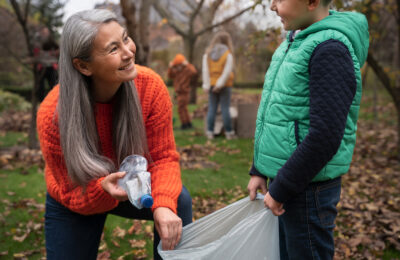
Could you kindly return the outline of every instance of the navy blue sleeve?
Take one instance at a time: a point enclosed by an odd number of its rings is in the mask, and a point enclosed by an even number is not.
[[[310,114],[310,124],[309,133],[299,145],[292,155],[278,172],[276,177],[270,185],[269,188],[270,195],[278,202],[284,202],[303,191],[311,181],[333,157],[336,153],[343,137],[348,113],[356,91],[356,82],[354,66],[350,53],[346,46],[342,43],[336,40],[328,40],[318,45],[315,49],[311,57],[309,65]]]
[[[253,176],[253,175],[261,177],[265,179],[266,181],[267,177],[259,172],[256,168],[254,164],[254,158],[253,160],[252,166],[249,172],[249,175]]]

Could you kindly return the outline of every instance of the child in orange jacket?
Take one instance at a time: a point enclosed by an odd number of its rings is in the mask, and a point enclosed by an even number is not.
[[[186,60],[186,58],[181,54],[177,54],[172,62],[170,63],[168,71],[168,77],[172,79],[174,88],[176,94],[176,98],[178,107],[178,112],[181,123],[181,129],[188,129],[192,128],[191,119],[187,107],[189,103],[190,86],[192,82],[197,81],[197,76],[198,74],[196,68]]]

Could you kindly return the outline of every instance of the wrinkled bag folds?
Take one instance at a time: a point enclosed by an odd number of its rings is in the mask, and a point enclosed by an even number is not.
[[[251,259],[259,259],[272,260],[279,259],[279,236],[278,217],[274,216],[271,211],[264,206],[263,199],[263,195],[257,193],[257,199],[252,201],[247,197],[231,204],[184,227],[183,228],[181,241],[174,250],[164,251],[163,252],[161,242],[158,246],[158,252],[163,259],[172,260],[185,260],[189,259],[193,260],[202,259],[213,260],[230,259],[234,260]]]

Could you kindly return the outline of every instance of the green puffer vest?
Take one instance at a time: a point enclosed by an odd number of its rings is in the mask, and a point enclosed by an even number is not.
[[[356,139],[357,121],[362,89],[360,69],[366,60],[369,43],[368,23],[362,14],[351,12],[340,12],[330,11],[330,15],[318,22],[313,24],[297,34],[293,42],[289,43],[289,38],[281,44],[272,57],[271,63],[265,78],[261,101],[258,111],[256,125],[254,152],[254,165],[259,172],[268,177],[275,178],[278,171],[292,154],[308,133],[309,123],[309,61],[316,46],[325,41],[332,39],[342,42],[348,49],[353,60],[357,85],[357,89],[347,119],[344,135],[337,153],[315,177],[312,181],[323,181],[337,177],[347,172],[351,162]],[[296,131],[300,140],[296,140]]]

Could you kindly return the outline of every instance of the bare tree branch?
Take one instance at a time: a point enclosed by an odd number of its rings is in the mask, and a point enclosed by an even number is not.
[[[148,59],[150,50],[149,37],[149,30],[148,30],[150,22],[150,17],[149,15],[151,6],[151,2],[144,0],[143,0],[141,4],[141,6],[139,10],[140,15],[139,16],[140,22],[141,20],[139,27],[139,36],[141,43],[141,62],[144,66],[148,64]]]
[[[196,6],[194,5],[193,4],[190,0],[185,0],[185,3],[193,10],[195,10]]]
[[[397,0],[397,16],[396,19],[397,17],[397,22],[400,26],[400,0]],[[399,36],[400,38],[400,35]]]
[[[25,24],[26,21],[23,19],[20,8],[17,2],[15,1],[17,0],[10,0],[10,2],[16,15],[18,20],[21,24]]]
[[[163,18],[167,19],[168,24],[176,31],[176,33],[182,36],[186,36],[187,34],[183,31],[172,17],[172,14],[169,12],[165,10],[167,9],[162,6],[161,5],[158,0],[152,0],[153,6],[156,10]]]
[[[189,22],[191,26],[189,27],[191,28],[196,17],[199,13],[205,1],[206,0],[201,0],[199,4],[198,4],[196,8],[192,14],[190,18],[190,21]]]
[[[30,0],[27,0],[27,2],[25,6],[25,10],[24,17],[25,22],[29,21],[28,20],[28,17],[31,4],[30,5]]]
[[[369,52],[367,57],[367,61],[368,63],[384,86],[391,95],[392,96],[394,96],[393,88],[392,88],[389,76],[387,75],[382,67],[375,58],[371,52]]]
[[[210,17],[214,18],[216,12],[219,7],[223,2],[225,0],[218,0],[214,2],[213,2],[211,6],[209,11],[210,13]]]
[[[259,3],[260,2],[256,2],[256,3],[249,7],[244,9],[233,15],[220,22],[207,27],[200,31],[195,34],[195,36],[199,36],[207,32],[212,30],[214,28],[222,25],[231,21],[236,18],[240,16],[244,13],[251,9],[255,8]]]

